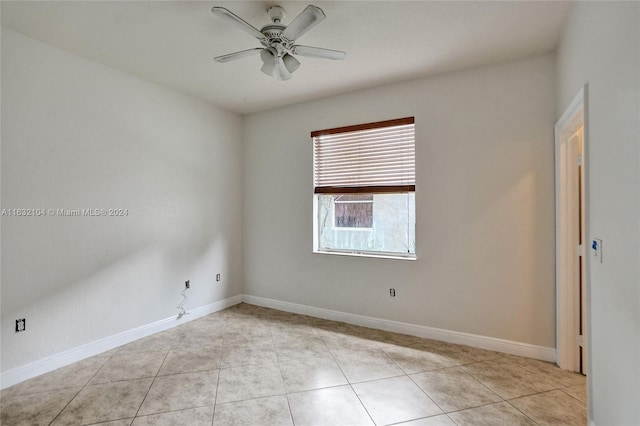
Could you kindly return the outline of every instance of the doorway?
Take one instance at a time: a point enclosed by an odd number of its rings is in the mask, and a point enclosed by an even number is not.
[[[557,334],[557,363],[561,368],[585,374],[587,370],[587,318],[588,312],[587,235],[587,188],[585,176],[586,162],[586,137],[585,104],[586,85],[579,93],[555,125],[556,181],[556,260]]]

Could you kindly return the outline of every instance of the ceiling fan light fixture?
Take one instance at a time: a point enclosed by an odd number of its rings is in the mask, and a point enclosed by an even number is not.
[[[263,66],[261,67],[261,71],[265,74],[272,77],[275,76],[276,62],[276,51],[272,48],[266,48],[261,51],[260,55],[263,62]]]
[[[275,75],[277,80],[279,81],[283,81],[291,79],[292,75],[291,74],[287,68],[284,61],[281,57],[276,57],[276,62]]]
[[[300,65],[300,62],[293,56],[289,54],[285,54],[283,57],[283,61],[286,68],[290,73],[292,73],[298,69]]]

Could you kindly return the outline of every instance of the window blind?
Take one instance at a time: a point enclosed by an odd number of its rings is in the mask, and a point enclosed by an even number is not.
[[[314,146],[314,193],[387,193],[415,191],[415,140],[414,117],[398,119],[311,132]]]

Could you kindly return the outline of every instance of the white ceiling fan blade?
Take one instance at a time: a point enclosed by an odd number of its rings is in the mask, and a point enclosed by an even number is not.
[[[223,63],[242,58],[256,54],[263,50],[263,48],[252,48],[254,49],[249,49],[233,53],[220,56],[214,58],[214,61],[221,63]]]
[[[283,62],[282,58],[276,57],[276,64],[275,71],[276,77],[278,81],[288,80],[292,77],[290,72],[289,71],[286,67],[284,62]]]
[[[289,24],[282,34],[283,37],[291,41],[295,40],[319,23],[326,17],[322,9],[312,5],[309,5]]]
[[[211,11],[216,15],[224,19],[228,22],[232,24],[246,32],[250,35],[260,40],[266,37],[257,29],[242,19],[225,8],[221,7],[213,7]]]
[[[315,47],[299,45],[296,45],[291,48],[291,53],[296,54],[301,56],[310,57],[321,58],[335,60],[342,60],[346,58],[346,52],[328,49]]]

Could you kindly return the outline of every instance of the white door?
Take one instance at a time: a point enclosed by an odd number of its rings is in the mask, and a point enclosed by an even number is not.
[[[588,214],[586,201],[588,194],[585,177],[586,159],[586,137],[584,116],[585,100],[583,88],[555,126],[556,164],[556,245],[557,339],[557,363],[562,368],[586,374],[587,367],[587,317],[588,313],[587,238]]]

